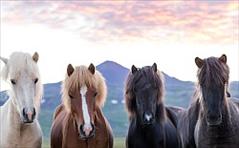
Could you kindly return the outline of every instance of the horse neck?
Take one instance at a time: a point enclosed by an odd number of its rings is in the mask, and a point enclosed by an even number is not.
[[[238,124],[239,121],[238,117],[239,109],[236,104],[235,104],[230,100],[227,98],[229,100],[226,100],[226,106],[224,107],[225,109],[225,113],[222,115],[227,117],[223,119],[227,119],[227,121],[231,124],[236,124],[234,123]]]

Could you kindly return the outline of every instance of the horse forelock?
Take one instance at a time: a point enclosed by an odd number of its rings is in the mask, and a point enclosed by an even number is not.
[[[39,76],[39,70],[37,65],[35,61],[33,61],[32,56],[30,54],[26,53],[19,52],[15,52],[11,54],[7,64],[6,67],[7,65],[10,71],[9,76],[13,77],[13,78],[18,76],[20,72],[24,70],[26,72],[34,75]]]
[[[106,99],[107,91],[107,89],[104,78],[103,77],[100,72],[96,71],[94,75],[91,74],[87,67],[82,65],[75,68],[75,69],[71,76],[66,75],[65,79],[62,84],[62,100],[65,107],[68,112],[72,111],[71,110],[71,100],[69,96],[69,90],[72,89],[81,90],[79,89],[83,86],[91,87],[95,89],[96,89],[97,94],[96,97],[96,104],[98,107],[102,107]]]
[[[199,69],[197,73],[199,84],[202,84],[206,86],[206,87],[210,87],[212,85],[222,86],[223,85],[229,81],[229,68],[227,64],[220,62],[218,58],[214,57],[209,57],[211,58],[204,59],[204,63],[201,69]]]
[[[159,70],[155,73],[150,67],[146,66],[138,71],[136,74],[129,73],[127,79],[126,78],[125,91],[124,95],[125,93],[126,108],[128,112],[130,117],[135,115],[136,106],[135,101],[136,101],[135,94],[135,86],[138,81],[140,81],[141,77],[146,77],[147,80],[154,83],[153,85],[157,88],[158,88],[158,96],[157,101],[158,105],[161,105],[163,103],[164,87],[163,76],[161,72]]]

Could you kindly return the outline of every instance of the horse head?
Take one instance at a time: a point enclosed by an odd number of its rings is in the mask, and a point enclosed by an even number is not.
[[[147,126],[152,124],[156,121],[159,120],[158,115],[159,110],[158,106],[163,103],[162,102],[163,88],[163,83],[161,75],[157,69],[157,65],[155,63],[151,66],[146,66],[142,68],[137,68],[133,65],[131,69],[131,73],[129,75],[126,86],[126,102],[127,108],[131,115],[135,115],[141,124],[142,125]]]
[[[199,69],[198,70],[198,76],[199,86],[201,93],[201,101],[203,105],[203,109],[207,124],[210,126],[214,126],[218,125],[222,123],[223,114],[223,110],[226,106],[225,103],[227,95],[227,87],[229,76],[229,68],[227,64],[226,65],[227,59],[226,55],[222,55],[220,58],[212,57],[205,59],[204,60],[197,57],[195,58],[195,62]]]
[[[3,77],[6,81],[10,83],[11,89],[9,92],[9,94],[13,100],[12,100],[20,116],[20,118],[23,122],[24,123],[32,123],[34,120],[39,109],[41,96],[42,94],[42,85],[41,85],[39,72],[37,64],[39,57],[38,53],[35,52],[33,56],[30,56],[29,54],[18,52],[16,52],[11,55],[9,59],[3,58],[0,59],[5,62],[5,66],[3,69]]]
[[[92,63],[88,68],[84,66],[81,66],[74,68],[70,63],[67,68],[67,77],[65,81],[64,82],[63,95],[65,100],[65,104],[73,117],[75,124],[77,130],[80,138],[85,139],[92,137],[95,135],[95,119],[96,109],[100,107],[100,104],[102,97],[105,97],[105,93],[103,96],[102,93],[106,90],[105,85],[103,79],[102,81],[98,79],[100,75],[99,74],[95,69],[95,67]],[[100,88],[98,87],[101,86]]]

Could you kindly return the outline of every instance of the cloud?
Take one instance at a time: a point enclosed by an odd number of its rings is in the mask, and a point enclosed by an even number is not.
[[[82,37],[91,41],[109,40],[136,40],[141,39],[165,42],[183,41],[184,42],[198,42],[213,43],[218,42],[227,44],[231,44],[238,40],[238,14],[239,4],[235,1],[195,1],[165,1],[161,2],[153,1],[72,1],[68,2],[64,1],[51,2],[47,1],[25,1],[21,2],[11,1],[12,2],[4,1],[2,3],[2,8],[1,12],[2,16],[2,23],[25,24],[29,24],[33,23],[46,25],[53,28],[68,30],[78,34]]]

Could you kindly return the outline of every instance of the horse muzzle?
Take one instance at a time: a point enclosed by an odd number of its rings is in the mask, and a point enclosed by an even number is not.
[[[23,122],[26,123],[32,123],[34,121],[36,114],[35,108],[30,108],[32,109],[28,108],[23,108],[23,112],[22,110],[23,116]]]
[[[143,125],[147,126],[153,124],[154,120],[154,118],[152,113],[144,113],[143,118]]]
[[[206,121],[207,119],[207,124],[210,126],[216,126],[221,124],[222,122],[222,115],[220,113],[216,115],[207,115]]]
[[[85,140],[95,136],[95,128],[94,124],[90,123],[92,124],[89,126],[83,125],[85,124],[80,125],[79,130],[78,128],[79,132],[79,136],[81,139],[85,139]]]

